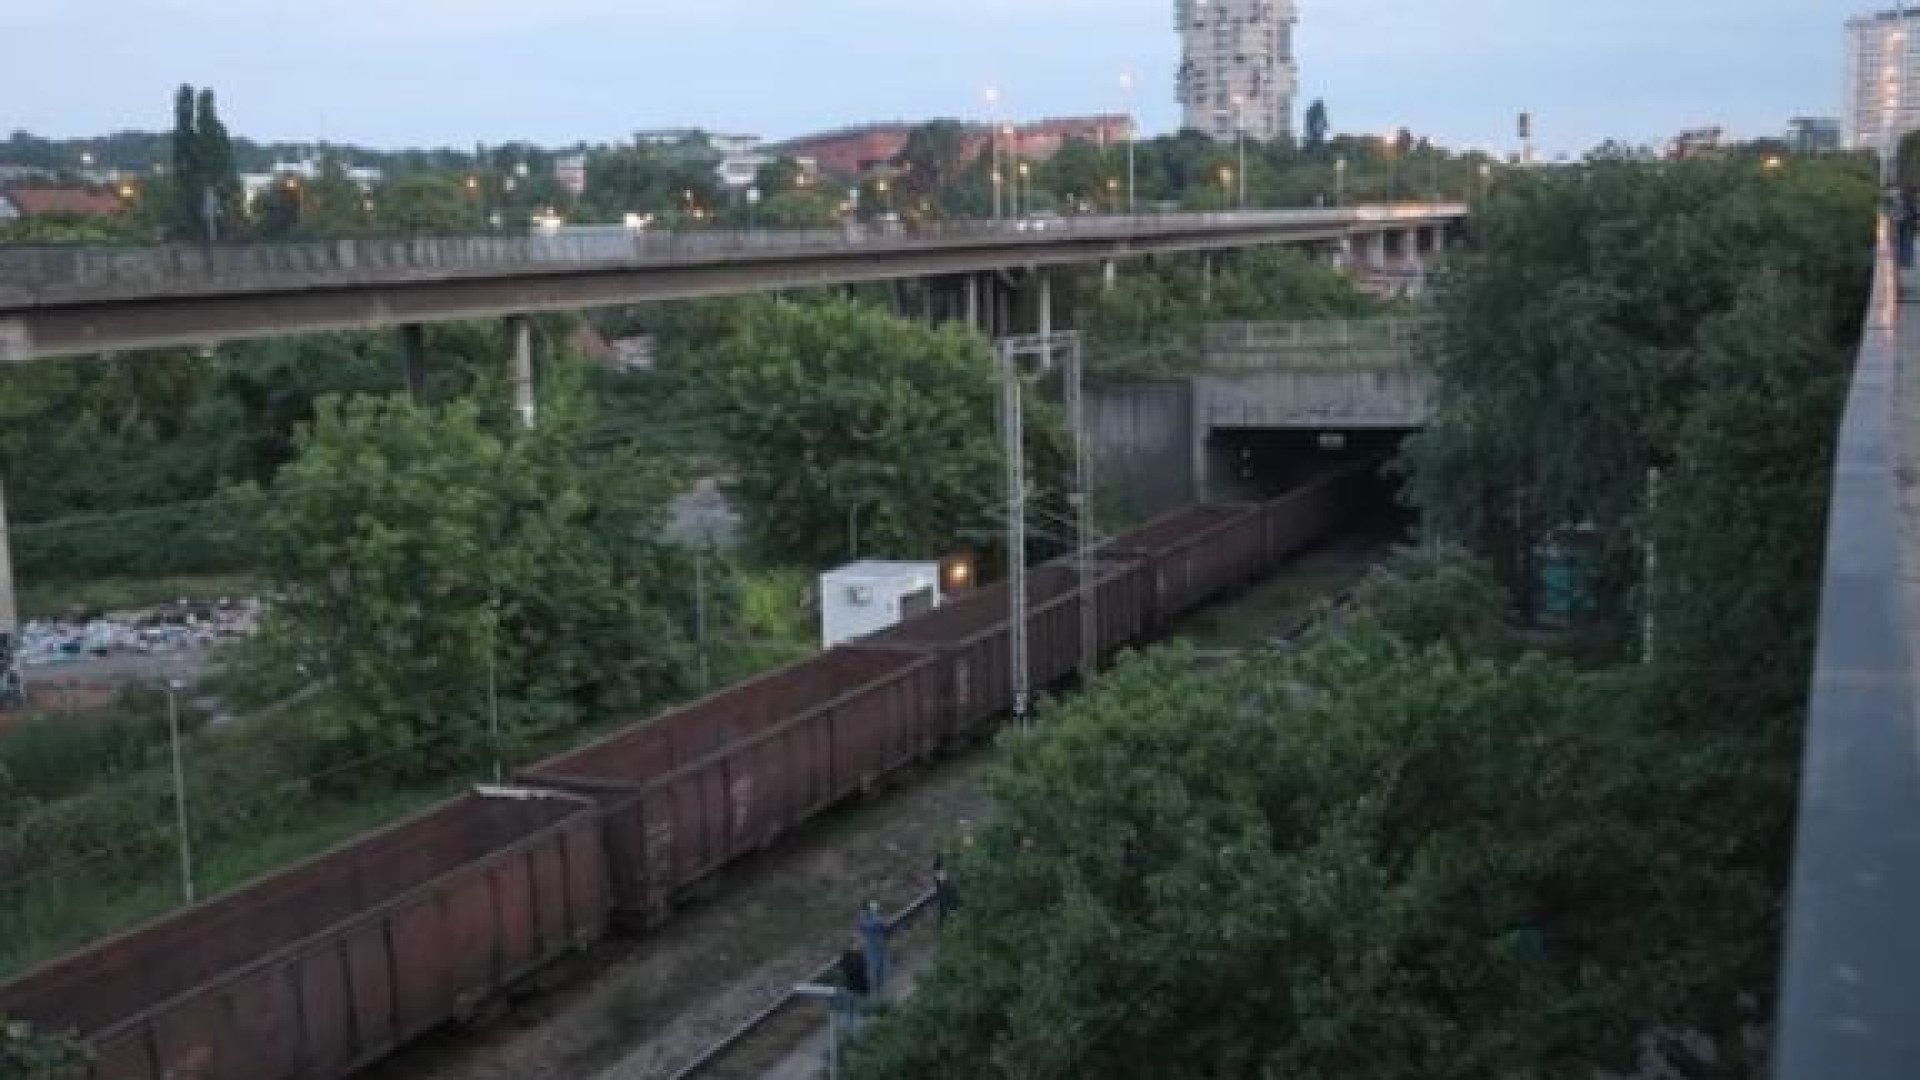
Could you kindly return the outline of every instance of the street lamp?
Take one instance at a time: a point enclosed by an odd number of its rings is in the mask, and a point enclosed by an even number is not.
[[[191,841],[188,829],[188,815],[184,773],[183,754],[178,717],[177,694],[187,685],[179,679],[169,679],[166,683],[167,708],[173,781],[175,794],[176,826],[183,904],[190,905],[194,903],[196,895],[192,865]]]
[[[1129,215],[1136,214],[1136,165],[1135,150],[1136,136],[1132,102],[1132,97],[1135,81],[1131,72],[1123,72],[1120,79],[1125,105],[1127,153],[1127,211]]]
[[[1334,164],[1335,174],[1335,199],[1337,207],[1344,207],[1344,196],[1345,180],[1348,164],[1345,157],[1337,158]]]
[[[992,209],[993,216],[997,221],[1002,215],[1001,167],[1000,154],[1000,126],[999,112],[1000,92],[996,85],[988,85],[982,94],[988,109],[990,125],[991,164],[993,176]]]
[[[1237,93],[1232,99],[1235,115],[1236,137],[1238,160],[1238,207],[1245,210],[1246,200],[1246,156],[1244,114],[1245,98]]]
[[[749,225],[750,229],[757,229],[757,208],[761,200],[761,191],[756,185],[748,188],[746,195],[750,216]]]
[[[1481,196],[1483,200],[1490,196],[1490,185],[1492,173],[1492,166],[1490,162],[1482,162],[1479,167],[1479,174],[1481,182]]]
[[[1018,163],[1015,196],[1015,216],[1032,213],[1031,202],[1031,168],[1028,162],[1022,161]]]

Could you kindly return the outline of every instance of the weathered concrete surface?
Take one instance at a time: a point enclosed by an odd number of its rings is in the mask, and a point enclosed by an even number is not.
[[[1193,438],[1192,382],[1179,378],[1092,380],[1086,390],[1088,436],[1094,462],[1095,489],[1121,501],[1127,510],[1142,517],[1162,514],[1195,501],[1190,455]]]
[[[1459,205],[1408,206],[1121,218],[1088,217],[1046,223],[961,222],[920,231],[814,230],[779,232],[600,233],[551,237],[470,237],[221,248],[63,249],[0,252],[0,361],[216,342],[308,332],[472,319],[798,287],[945,276],[1006,269],[1102,262],[1145,255],[1281,244],[1325,245],[1412,223],[1456,224],[1467,212]]]

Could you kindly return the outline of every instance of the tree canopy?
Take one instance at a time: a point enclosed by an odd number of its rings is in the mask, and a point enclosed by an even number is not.
[[[848,301],[824,300],[817,303],[760,302],[745,306],[719,343],[691,359],[689,369],[723,436],[754,545],[775,560],[814,567],[851,557],[850,533],[858,533],[859,555],[927,558],[955,550],[965,532],[992,531],[1005,484],[996,424],[998,392],[992,357],[980,339],[960,327],[927,328]],[[1065,442],[1057,412],[1029,393],[1031,467],[1040,493],[1058,498]]]

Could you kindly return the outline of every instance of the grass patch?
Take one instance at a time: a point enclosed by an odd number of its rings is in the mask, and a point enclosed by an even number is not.
[[[23,583],[17,592],[21,618],[30,619],[55,618],[76,609],[88,611],[112,611],[152,607],[181,599],[204,600],[252,595],[260,589],[259,579],[244,575],[206,575],[148,578],[113,578],[74,582]]]

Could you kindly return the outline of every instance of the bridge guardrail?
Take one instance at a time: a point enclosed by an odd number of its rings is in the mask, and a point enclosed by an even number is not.
[[[638,231],[614,226],[509,235],[366,237],[304,243],[0,248],[0,308],[83,302],[130,295],[159,296],[251,290],[313,278],[312,285],[373,284],[432,273],[441,276],[561,273],[573,268],[683,263],[748,258],[914,250],[978,242],[1048,244],[1077,239],[1108,239],[1253,227],[1322,226],[1336,230],[1464,215],[1466,207],[1454,204],[1411,204],[1391,206],[1241,212],[954,221],[915,226],[851,225],[835,229]]]
[[[1920,309],[1898,310],[1897,278],[1883,240],[1873,308],[1856,365],[1836,454],[1816,656],[1805,736],[1791,892],[1776,1020],[1773,1074],[1778,1080],[1892,1080],[1913,1077],[1920,1057],[1920,845],[1920,735],[1916,729],[1916,696],[1910,592],[1920,584],[1908,579],[1906,561],[1920,537],[1910,536],[1901,503],[1901,423],[1895,386],[1898,364],[1920,349]]]

